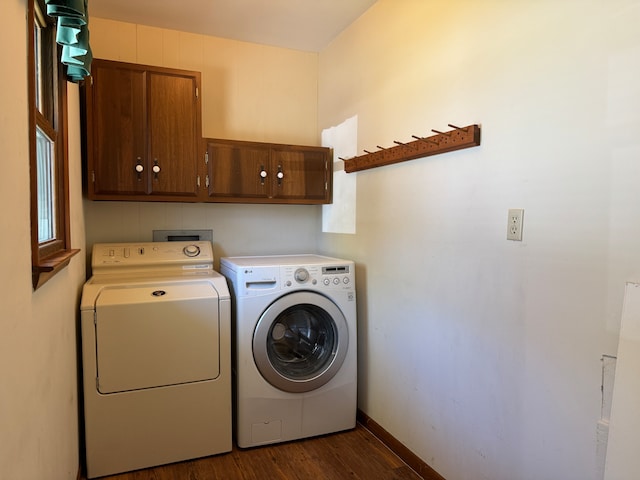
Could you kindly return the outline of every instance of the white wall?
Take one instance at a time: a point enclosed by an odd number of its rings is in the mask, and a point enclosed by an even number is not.
[[[357,114],[359,151],[411,140],[411,135],[429,135],[431,129],[448,130],[447,123],[458,125],[482,124],[482,146],[357,173],[357,235],[323,234],[320,246],[326,253],[356,259],[358,267],[360,364],[359,407],[449,480],[471,479],[596,480],[596,424],[600,415],[601,354],[616,354],[624,284],[640,272],[640,87],[640,4],[635,0],[447,1],[381,0],[319,55],[319,129],[325,129]],[[507,209],[525,208],[523,242],[506,241]]]
[[[2,174],[0,180],[0,345],[0,478],[20,480],[44,479],[61,480],[75,479],[78,471],[78,400],[76,350],[77,307],[80,287],[84,281],[84,255],[76,255],[65,269],[35,292],[31,288],[29,197],[29,171],[27,89],[27,55],[26,0],[9,0],[3,4],[3,27],[0,31],[0,57],[5,68],[0,93],[0,142],[2,146]],[[80,185],[79,107],[77,86],[69,85],[70,138],[69,151],[70,156],[72,241],[74,248],[84,249],[84,229]]]
[[[260,45],[96,18],[91,19],[92,50],[97,58],[200,71],[202,75],[203,137],[309,145],[318,145],[320,137],[317,126],[317,54]],[[230,255],[301,253],[316,251],[320,206],[195,204],[126,202],[85,202],[87,243],[119,241],[151,241],[153,229],[213,229],[216,264],[221,256]]]

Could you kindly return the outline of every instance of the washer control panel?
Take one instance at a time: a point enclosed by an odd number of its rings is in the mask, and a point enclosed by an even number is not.
[[[220,259],[220,272],[233,283],[236,294],[240,297],[270,295],[288,291],[299,290],[330,291],[334,292],[338,290],[347,292],[355,299],[355,265],[353,261],[310,254],[296,255],[254,256],[224,257]]]
[[[353,273],[351,264],[346,264],[342,265],[334,265],[326,266],[318,265],[296,266],[281,266],[281,283],[284,288],[291,287],[301,287],[301,286],[325,288],[350,288],[353,283]]]
[[[188,269],[213,269],[213,250],[211,242],[205,241],[176,241],[174,242],[108,243],[98,243],[93,246],[91,263],[94,274],[117,269],[126,269],[139,270],[143,269],[174,268],[181,270]]]

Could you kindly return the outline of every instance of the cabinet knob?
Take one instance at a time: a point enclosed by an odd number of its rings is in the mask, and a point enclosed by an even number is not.
[[[136,171],[137,181],[141,182],[142,177],[142,172],[144,171],[144,167],[142,163],[141,157],[137,157],[136,160],[136,164],[134,167],[135,173]]]
[[[154,158],[154,164],[152,167],[152,171],[154,175],[154,181],[158,181],[158,175],[161,170],[160,165],[159,167],[157,158]]]
[[[260,175],[260,182],[261,186],[264,186],[265,184],[265,179],[267,176],[268,175],[266,169],[265,171],[264,165],[261,165],[260,168],[259,177]]]
[[[282,179],[284,178],[284,174],[282,170],[282,166],[280,165],[278,165],[278,170],[276,176],[278,180],[277,179],[277,183],[278,187],[282,186]]]

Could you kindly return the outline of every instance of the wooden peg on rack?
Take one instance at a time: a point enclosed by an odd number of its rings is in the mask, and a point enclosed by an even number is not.
[[[428,138],[419,137],[415,135],[412,135],[412,138],[414,138],[420,141],[422,141],[427,143],[431,143],[437,145],[439,145],[439,142],[437,142]]]
[[[443,135],[451,136],[451,132],[441,132],[437,130],[433,129],[431,131],[438,134]]]
[[[393,141],[396,145],[401,146],[413,149],[414,147],[415,146],[411,143],[407,144],[407,143],[400,142],[395,140]]]

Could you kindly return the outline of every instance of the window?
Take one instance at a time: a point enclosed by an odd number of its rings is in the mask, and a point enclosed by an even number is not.
[[[55,169],[55,142],[43,132],[39,126],[36,126],[37,192],[38,234],[38,242],[41,243],[55,241],[58,229],[57,225],[56,208],[56,197],[54,188],[56,180]]]
[[[55,36],[56,31],[55,20],[46,15],[43,0],[29,0],[29,46],[28,50],[29,86],[29,113],[31,189],[31,240],[33,289],[37,288],[68,264],[71,257],[79,251],[70,249],[70,233],[68,195],[67,118],[66,80],[59,62],[60,53]]]

